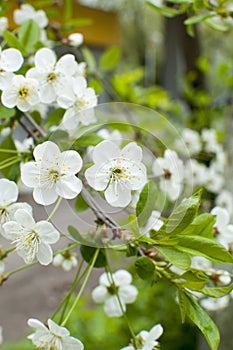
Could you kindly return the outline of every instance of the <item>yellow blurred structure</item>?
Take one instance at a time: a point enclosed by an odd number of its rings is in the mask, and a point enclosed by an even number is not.
[[[101,10],[90,8],[79,4],[74,0],[71,3],[72,13],[72,17],[65,21],[64,15],[65,11],[64,6],[65,1],[60,1],[54,2],[55,4],[44,7],[43,10],[50,12],[54,12],[56,17],[51,19],[51,24],[69,24],[72,20],[85,18],[91,20],[91,24],[83,26],[78,26],[72,29],[72,32],[79,32],[84,35],[85,43],[92,46],[99,47],[106,47],[112,45],[119,45],[121,40],[120,39],[120,28],[117,14],[113,12],[106,12]],[[15,25],[13,21],[12,14],[13,10],[18,7],[18,2],[14,0],[15,1],[11,1],[11,6],[9,11],[10,25],[13,29]],[[26,1],[36,8],[37,1]]]

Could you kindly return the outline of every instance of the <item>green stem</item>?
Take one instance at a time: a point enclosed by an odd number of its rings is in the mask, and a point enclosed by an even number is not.
[[[19,159],[18,156],[12,156],[14,157],[10,157],[0,162],[0,166],[4,165],[9,162],[16,159]]]
[[[49,215],[47,219],[47,221],[50,221],[51,220],[53,216],[56,212],[61,203],[62,199],[62,197],[58,197],[60,198],[58,199],[56,204],[52,211]]]
[[[70,301],[70,299],[77,286],[82,279],[83,277],[86,273],[88,269],[88,265],[85,269],[81,275],[80,277],[79,274],[80,274],[84,261],[83,259],[82,261],[79,270],[77,272],[75,279],[69,292],[66,297],[66,299],[63,304],[65,304],[63,308],[59,322],[59,324],[61,324],[64,318],[68,305]]]
[[[18,158],[13,161],[9,162],[9,163],[2,166],[0,166],[0,170],[1,170],[10,166],[16,163],[20,162],[21,159]]]
[[[11,271],[6,273],[7,278],[16,273],[25,269],[27,269],[27,268],[32,266],[38,263],[38,261],[33,261],[32,263],[26,264],[19,267]]]
[[[70,316],[74,310],[87,284],[93,269],[96,261],[98,257],[100,249],[99,247],[98,250],[97,248],[93,257],[92,262],[90,266],[84,281],[76,298],[64,321],[62,322],[61,326],[65,326]]]
[[[7,149],[0,149],[0,153],[12,153],[16,154],[21,153],[17,150]]]

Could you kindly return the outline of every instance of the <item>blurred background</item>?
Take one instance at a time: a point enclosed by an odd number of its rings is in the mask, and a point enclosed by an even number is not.
[[[50,34],[52,39],[62,40],[64,44],[54,47],[58,55],[68,52],[74,53],[79,61],[83,60],[87,62],[87,72],[89,83],[99,95],[99,103],[115,101],[135,103],[156,110],[168,118],[179,129],[189,127],[199,131],[204,128],[213,128],[217,130],[219,139],[223,141],[228,154],[228,166],[226,170],[225,187],[232,192],[233,186],[232,168],[233,160],[233,105],[233,45],[233,21],[229,20],[227,31],[217,31],[204,23],[193,26],[193,33],[188,33],[185,23],[186,14],[170,17],[169,11],[165,16],[153,7],[153,2],[149,4],[142,0],[120,0],[38,1],[26,1],[36,8],[45,10],[50,20]],[[38,316],[46,317],[59,300],[63,291],[68,289],[72,272],[61,275],[53,266],[45,270],[41,267],[33,267],[30,274],[21,272],[17,278],[0,289],[0,310],[1,324],[6,324],[6,339],[12,339],[18,342],[3,345],[2,350],[25,350],[33,348],[28,342],[20,342],[26,332],[26,318],[31,316],[30,311],[38,312]],[[208,350],[207,344],[195,327],[188,323],[181,325],[179,310],[175,300],[175,290],[165,283],[155,284],[149,293],[143,292],[144,283],[135,276],[135,280],[141,291],[137,303],[129,306],[129,319],[133,320],[136,331],[142,328],[147,329],[159,321],[164,327],[164,334],[161,340],[161,348],[165,350]],[[73,336],[77,335],[85,344],[85,349],[103,350],[109,348],[118,349],[128,342],[128,333],[123,320],[109,319],[103,314],[101,306],[93,307],[88,294],[72,317],[68,325]],[[228,307],[211,314],[219,327],[222,337],[219,350],[233,350],[232,326],[233,308],[231,303]],[[84,44],[82,48],[71,48],[66,45],[66,38],[72,31],[84,34]],[[22,1],[1,1],[3,7],[8,4],[7,13],[11,20],[13,11]],[[98,278],[98,271],[92,283],[96,285]],[[36,211],[37,218],[42,218],[41,211]],[[30,200],[26,193],[23,200]],[[10,19],[10,28],[15,26]],[[159,7],[160,3],[155,0],[154,3]],[[112,256],[117,261],[118,256]],[[13,267],[18,262],[12,262]]]

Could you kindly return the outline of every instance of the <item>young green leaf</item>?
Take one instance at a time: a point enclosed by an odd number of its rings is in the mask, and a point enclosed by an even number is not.
[[[201,294],[202,293],[210,297],[217,298],[223,297],[224,296],[230,293],[233,289],[233,284],[230,285],[222,287],[205,287],[201,290]]]
[[[186,292],[184,294],[184,300],[186,307],[187,315],[190,319],[201,331],[205,337],[211,349],[212,350],[217,350],[220,340],[220,336],[219,331],[217,327],[213,321],[209,316],[206,311],[204,311],[198,303],[193,299],[191,295]]]
[[[190,256],[186,253],[180,251],[174,247],[156,246],[156,248],[165,258],[168,261],[175,266],[181,269],[185,270],[189,268],[191,264],[191,260]]]
[[[146,224],[155,206],[156,199],[157,189],[156,185],[151,181],[150,180],[143,188],[140,194],[139,200],[138,200],[136,208],[136,214],[138,219],[138,223],[139,227],[141,227]]]
[[[7,31],[6,30],[3,34],[3,37],[6,43],[7,43],[9,47],[17,49],[21,52],[23,56],[26,56],[27,54],[27,52],[23,46],[20,42],[18,38],[11,32]]]
[[[18,31],[18,38],[20,43],[24,49],[29,53],[40,40],[41,35],[41,31],[40,28],[36,22],[30,19],[22,24]]]
[[[195,270],[191,270],[184,272],[180,277],[181,281],[181,285],[185,288],[188,288],[192,290],[199,291],[203,288],[204,288],[205,284],[209,282],[209,279],[203,272]]]
[[[183,252],[196,256],[202,256],[212,261],[220,263],[232,263],[233,259],[231,255],[223,246],[213,239],[209,239],[205,237],[199,236],[175,235],[180,240],[176,246],[177,249]]]
[[[214,216],[208,213],[203,213],[195,218],[191,224],[191,225],[186,228],[182,233],[182,235],[197,235],[212,239],[213,237],[213,226],[216,220]]]
[[[152,280],[154,276],[155,270],[155,266],[153,262],[149,258],[145,257],[141,257],[136,260],[135,265],[136,271],[139,277],[144,280]]]
[[[77,198],[75,202],[75,210],[78,212],[82,212],[88,209],[89,207],[89,206],[86,202],[81,194],[80,193],[77,197]]]
[[[120,60],[121,58],[121,52],[119,48],[114,46],[115,47],[111,47],[104,52],[100,59],[100,68],[105,71],[111,70],[111,69],[115,68],[115,67]]]
[[[164,224],[159,231],[160,234],[167,235],[167,234],[171,235],[179,234],[187,228],[192,222],[196,216],[200,204],[202,191],[199,191],[189,198],[182,201],[182,202],[177,208],[176,207],[172,213],[165,222]]]

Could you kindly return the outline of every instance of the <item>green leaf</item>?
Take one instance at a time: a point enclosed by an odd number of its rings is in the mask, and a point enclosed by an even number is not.
[[[210,27],[210,28],[215,30],[217,31],[224,32],[230,29],[229,28],[229,27],[224,24],[225,23],[220,23],[216,21],[213,19],[206,19],[204,23]]]
[[[49,140],[57,144],[61,151],[69,150],[70,149],[69,136],[67,132],[63,130],[56,130],[50,135]]]
[[[17,181],[20,171],[20,166],[19,164],[22,158],[18,157],[18,163],[14,163],[14,164],[8,167],[1,169],[0,171],[4,176],[10,180],[15,181]],[[16,150],[16,148],[13,140],[11,136],[11,135],[6,138],[3,141],[0,146],[1,150],[2,149]],[[17,156],[17,154],[15,154],[4,152],[0,152],[0,162],[7,160],[15,156],[16,158]]]
[[[186,314],[187,312],[186,301],[184,293],[182,289],[178,289],[178,295],[179,305],[181,316],[181,322],[184,323],[185,323]]]
[[[0,106],[0,118],[3,119],[9,119],[14,116],[15,116],[16,110],[13,108],[8,108],[4,106]]]
[[[210,297],[217,298],[223,297],[224,296],[230,293],[233,289],[233,284],[230,285],[222,287],[204,287],[201,291],[201,293]]]
[[[216,325],[206,312],[201,307],[188,293],[184,293],[184,298],[186,306],[187,315],[190,319],[201,331],[205,337],[211,349],[212,350],[217,350],[220,340],[220,336],[219,331]]]
[[[82,212],[88,209],[89,207],[89,206],[84,199],[82,195],[83,194],[79,194],[77,197],[75,204],[75,210],[78,212]]]
[[[90,79],[89,83],[89,87],[93,88],[98,96],[100,94],[102,93],[104,89],[103,85],[100,80],[96,79],[97,78],[94,78]]]
[[[139,277],[144,280],[152,280],[154,276],[155,270],[155,266],[153,262],[149,258],[145,257],[141,257],[136,260],[135,265],[136,271]]]
[[[182,232],[183,235],[187,234],[188,235],[197,235],[202,236],[208,238],[213,238],[213,226],[215,222],[216,221],[214,216],[208,213],[204,213],[196,217],[190,226],[186,227],[188,228]]]
[[[88,47],[83,47],[82,50],[82,52],[84,60],[87,64],[88,70],[90,74],[92,74],[96,72],[96,61],[94,56],[90,49],[86,48]]]
[[[111,47],[105,51],[103,55],[101,56],[99,64],[101,69],[105,71],[108,71],[112,69],[117,65],[121,58],[121,52],[119,48],[115,46],[113,47]]]
[[[41,31],[40,28],[36,22],[30,19],[22,24],[18,31],[18,38],[20,43],[24,49],[29,53],[40,40],[41,35]]]
[[[138,219],[138,223],[139,227],[141,227],[146,224],[155,206],[157,196],[157,189],[156,185],[152,182],[150,180],[143,188],[140,194],[139,199],[137,203],[136,210],[136,214]]]
[[[176,246],[177,249],[183,252],[196,256],[202,256],[212,261],[220,263],[232,263],[233,259],[231,255],[223,246],[213,239],[205,238],[207,237],[198,236],[176,235],[175,237],[179,239],[178,243]]]
[[[188,288],[192,290],[199,291],[205,286],[205,284],[209,282],[209,278],[201,271],[194,270],[190,270],[188,271],[187,271],[181,275],[180,276],[181,282],[182,280],[181,284],[183,287]]]
[[[22,55],[26,56],[27,54],[26,50],[24,48],[21,43],[20,43],[18,39],[12,32],[6,31],[3,33],[3,37],[5,41],[10,48],[15,48],[19,50],[22,54]]]
[[[167,260],[175,266],[181,269],[185,270],[189,268],[191,264],[191,260],[190,256],[186,253],[182,252],[178,250],[174,247],[166,247],[156,246],[156,248],[165,258]]]
[[[168,234],[172,235],[180,233],[186,229],[191,223],[195,217],[197,213],[200,204],[201,196],[202,191],[199,191],[189,198],[182,201],[182,202],[177,208],[176,207],[172,213],[165,222],[164,224],[158,232],[164,235]]]
[[[96,248],[83,245],[80,247],[80,251],[83,258],[86,262],[91,263],[92,260],[94,256],[96,249]],[[107,264],[106,256],[105,254],[105,250],[101,249],[99,253],[98,257],[94,266],[94,267],[98,268],[105,267]]]
[[[192,25],[198,23],[207,19],[208,18],[212,17],[212,15],[206,13],[202,14],[204,13],[196,15],[195,15],[191,17],[190,17],[184,21],[184,24],[187,25]]]
[[[93,133],[94,134],[88,134],[80,137],[75,141],[75,145],[83,147],[91,146],[95,146],[102,141],[103,141],[103,138],[98,135]]]
[[[82,244],[85,244],[83,243],[87,244],[87,241],[86,240],[82,235],[74,226],[70,225],[68,227],[68,231],[71,236],[78,242]]]
[[[50,127],[57,125],[55,126],[59,125],[63,117],[65,110],[61,108],[58,108],[51,112],[46,121],[44,126],[47,131]]]

